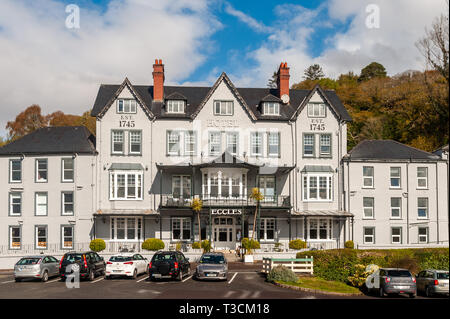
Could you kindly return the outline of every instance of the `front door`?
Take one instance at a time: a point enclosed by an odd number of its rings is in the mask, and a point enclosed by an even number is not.
[[[213,217],[213,242],[214,248],[218,250],[225,249],[235,249],[235,232],[234,217]]]

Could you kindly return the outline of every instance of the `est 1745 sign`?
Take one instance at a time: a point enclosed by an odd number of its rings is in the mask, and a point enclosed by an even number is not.
[[[322,119],[312,119],[310,123],[310,130],[313,131],[324,131],[325,129],[325,124]]]

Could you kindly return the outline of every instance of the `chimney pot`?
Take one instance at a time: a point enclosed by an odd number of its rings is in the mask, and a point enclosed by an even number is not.
[[[279,92],[279,96],[280,98],[284,95],[290,96],[289,95],[289,80],[290,78],[289,69],[287,66],[287,62],[281,62],[280,67],[278,71],[277,86]]]
[[[164,71],[164,66],[161,59],[155,59],[155,63],[153,66],[153,100],[162,102],[164,97],[164,78],[165,80]]]

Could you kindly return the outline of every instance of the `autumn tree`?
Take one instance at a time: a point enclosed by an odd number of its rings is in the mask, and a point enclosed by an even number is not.
[[[313,81],[318,80],[325,77],[324,73],[321,66],[318,64],[313,64],[306,69],[304,70],[304,74],[303,78],[306,80],[311,80]]]
[[[360,81],[360,82],[369,80],[376,77],[386,77],[387,73],[384,66],[381,64],[376,62],[373,62],[361,69],[361,73],[358,80]]]
[[[9,138],[10,140],[14,140],[25,135],[30,133],[42,127],[47,126],[48,122],[47,118],[41,114],[41,109],[39,105],[33,104],[27,108],[27,109],[16,116],[15,121],[11,121],[7,122],[6,129],[8,130]]]

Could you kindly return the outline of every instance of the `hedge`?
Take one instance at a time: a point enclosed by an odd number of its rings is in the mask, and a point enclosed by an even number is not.
[[[298,250],[302,249],[307,248],[307,243],[304,241],[300,239],[294,239],[296,240],[291,240],[289,243],[289,248],[291,249]]]
[[[142,244],[142,249],[146,250],[155,251],[159,250],[164,249],[165,245],[163,241],[159,239],[155,238],[148,238],[150,239],[146,239]]]
[[[365,265],[374,264],[380,267],[387,267],[404,268],[409,269],[414,275],[424,269],[430,268],[448,270],[449,268],[449,248],[425,248],[415,249],[412,248],[408,249],[367,250],[349,249],[343,249],[323,250],[300,252],[296,254],[296,258],[302,258],[308,256],[313,256],[314,260],[314,275],[327,280],[334,280],[349,283],[349,277],[355,276],[360,270],[358,265]]]

